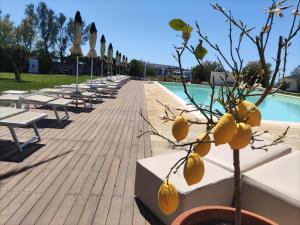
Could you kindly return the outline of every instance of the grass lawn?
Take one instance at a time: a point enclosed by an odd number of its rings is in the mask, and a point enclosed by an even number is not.
[[[21,74],[21,81],[15,81],[14,78],[14,74],[12,73],[0,73],[0,93],[1,91],[10,90],[35,90],[43,88],[53,87],[57,85],[76,83],[76,76],[74,75],[56,75],[34,74]],[[82,75],[80,76],[79,77],[79,83],[81,83],[90,78],[90,76],[88,75]]]

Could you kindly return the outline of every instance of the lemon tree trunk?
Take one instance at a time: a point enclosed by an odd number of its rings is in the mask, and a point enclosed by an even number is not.
[[[235,213],[235,225],[241,225],[241,193],[240,186],[241,188],[240,181],[241,183],[240,165],[239,154],[239,150],[233,150],[234,166],[234,206],[236,210]]]

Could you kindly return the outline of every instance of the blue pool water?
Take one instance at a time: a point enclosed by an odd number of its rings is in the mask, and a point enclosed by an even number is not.
[[[279,94],[275,94],[267,97],[263,103],[259,107],[261,111],[263,120],[287,121],[292,122],[300,122],[300,98],[295,97],[291,97]],[[199,104],[209,105],[210,101],[210,95],[211,90],[209,86],[201,85],[187,84],[188,90],[190,94],[194,97],[195,101]],[[188,101],[183,89],[182,84],[178,83],[171,83],[161,82],[160,84],[168,89],[179,97],[186,101]],[[250,102],[255,102],[258,97],[250,97],[246,100],[252,101]],[[215,109],[221,109],[221,105],[215,104]]]

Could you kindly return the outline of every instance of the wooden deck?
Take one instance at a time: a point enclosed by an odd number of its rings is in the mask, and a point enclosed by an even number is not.
[[[70,112],[70,118],[71,122],[62,128],[56,126],[52,128],[53,121],[47,121],[39,124],[42,140],[41,144],[29,146],[24,153],[15,152],[13,143],[2,140],[11,139],[8,129],[0,126],[0,224],[22,224],[26,225],[35,224],[47,225],[102,224],[125,224],[159,224],[155,217],[134,198],[134,188],[136,160],[142,158],[151,156],[151,149],[149,136],[145,136],[139,139],[135,138],[140,130],[147,129],[147,125],[137,113],[141,109],[147,114],[143,83],[138,81],[130,81],[119,90],[117,98],[113,99],[106,99],[104,103],[95,105],[95,109],[89,112]],[[22,129],[17,132],[20,137],[29,137],[32,133],[27,129]],[[52,111],[46,110],[50,117],[54,118]]]

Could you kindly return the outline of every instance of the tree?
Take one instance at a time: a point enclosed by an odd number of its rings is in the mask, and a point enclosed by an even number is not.
[[[22,44],[20,32],[21,28],[20,26],[16,27],[15,27],[8,14],[6,14],[2,19],[2,14],[0,17],[0,29],[1,27],[0,37],[1,45],[0,45],[3,50],[5,54],[9,58],[11,63],[12,63],[15,75],[15,80],[18,80],[17,81],[21,80],[21,73],[24,69],[27,61],[28,59],[28,53],[26,49]]]
[[[42,41],[43,45],[43,51],[45,55],[49,55],[50,49],[55,47],[56,40],[58,32],[58,25],[57,20],[59,19],[55,15],[53,10],[48,8],[46,4],[47,3],[41,2],[38,5],[37,9],[36,24],[38,29],[39,35]]]
[[[262,84],[263,87],[267,87],[269,82],[271,70],[271,64],[269,63],[267,63],[268,71],[264,74],[261,72],[263,71],[261,63],[258,61],[251,61],[244,67],[242,71],[243,75],[243,81],[244,83],[248,83],[249,85],[253,85],[257,80],[258,82],[258,83]]]
[[[58,22],[58,34],[56,43],[58,50],[58,54],[60,58],[61,64],[63,67],[64,63],[64,57],[66,52],[67,46],[68,48],[70,38],[68,37],[67,30],[66,18],[64,14],[62,13],[60,13],[58,17],[57,24]]]
[[[34,4],[28,4],[30,5],[26,5],[25,12],[25,17],[21,22],[20,26],[19,27],[19,31],[22,44],[26,49],[29,53],[32,53],[34,41],[36,37],[36,29],[35,25],[36,19],[36,14],[34,11]]]
[[[147,66],[146,72],[147,76],[155,76],[156,74],[156,72],[154,68],[148,67]]]
[[[141,77],[143,75],[144,67],[144,63],[142,61],[134,59],[132,59],[129,64],[129,75],[132,76],[136,76]]]
[[[263,135],[267,131],[258,131],[252,132],[252,127],[261,126],[261,114],[258,107],[265,100],[267,96],[276,92],[279,88],[273,89],[275,82],[282,72],[282,83],[286,70],[288,49],[291,45],[292,41],[300,31],[298,16],[300,5],[300,0],[298,0],[296,6],[292,11],[293,22],[288,33],[284,35],[278,34],[278,42],[275,48],[276,54],[274,70],[270,72],[270,67],[266,61],[267,53],[270,47],[268,38],[275,25],[274,17],[283,17],[283,12],[291,7],[285,5],[286,1],[273,2],[266,11],[266,22],[261,26],[256,34],[252,34],[253,26],[248,26],[245,22],[235,18],[230,10],[228,11],[218,4],[211,4],[212,8],[224,16],[229,26],[228,40],[230,47],[227,54],[202,31],[199,25],[196,21],[197,46],[190,45],[189,40],[193,28],[181,19],[176,18],[169,22],[170,27],[181,33],[182,40],[180,45],[174,46],[175,52],[173,56],[178,63],[184,93],[193,107],[189,109],[177,109],[173,111],[167,104],[160,103],[164,108],[165,113],[160,116],[163,123],[172,122],[172,132],[174,139],[165,136],[156,129],[140,111],[140,115],[150,126],[137,137],[147,134],[155,135],[167,141],[172,149],[177,148],[185,148],[186,152],[184,156],[179,158],[170,168],[165,177],[165,181],[161,184],[157,195],[158,204],[162,212],[166,215],[170,215],[178,208],[180,199],[175,187],[168,178],[174,174],[178,174],[179,167],[183,166],[183,175],[187,184],[192,185],[200,182],[203,177],[205,167],[202,158],[207,152],[197,151],[214,142],[216,146],[228,143],[232,150],[234,173],[234,191],[232,200],[233,210],[227,213],[228,220],[223,222],[232,222],[236,225],[241,225],[246,216],[242,217],[241,184],[240,150],[248,146],[253,149],[268,150],[269,147],[283,142],[289,128],[288,126],[279,137],[275,138],[271,143],[263,144],[258,136]],[[196,102],[194,98],[189,91],[184,79],[182,60],[185,52],[191,52],[199,64],[203,64],[203,59],[208,52],[204,44],[215,51],[218,62],[227,66],[235,79],[232,89],[227,82],[228,76],[224,76],[222,86],[217,89],[214,83],[208,83],[211,90],[209,104],[205,105],[201,102]],[[258,72],[253,75],[260,77],[253,84],[248,82],[253,80],[249,69],[243,70],[244,59],[240,47],[245,37],[252,45],[248,46],[256,49],[259,57]],[[190,125],[204,126],[205,131],[201,135],[197,134],[193,141],[186,141]],[[190,217],[185,218],[183,214],[179,217],[181,221],[192,220],[196,223],[206,224],[215,220],[215,213],[211,212],[211,221],[196,221],[198,211],[192,209]],[[204,120],[199,121],[199,117],[194,120],[186,114],[196,112],[203,116]],[[257,93],[257,85],[262,81],[266,87],[262,93]],[[221,104],[223,112],[214,109],[214,103]],[[254,103],[245,100],[251,96],[258,96]],[[234,219],[229,219],[232,215],[234,209]],[[179,224],[179,219],[173,222]]]
[[[0,12],[0,46],[3,47],[4,47],[12,43],[14,38],[14,23],[12,22],[9,14],[2,15],[2,12]]]
[[[27,17],[23,19],[19,27],[19,32],[22,44],[26,49],[27,51],[31,52],[33,47],[33,43],[36,35],[34,26],[34,22],[33,18],[29,17]]]
[[[296,66],[291,72],[290,75],[292,76],[296,75],[300,76],[300,65]]]
[[[210,80],[210,76],[211,72],[225,72],[221,64],[215,61],[213,62],[209,61],[205,61],[203,64],[199,65],[196,66],[192,68],[192,81],[194,82],[198,80],[199,81],[205,81],[209,82]]]

